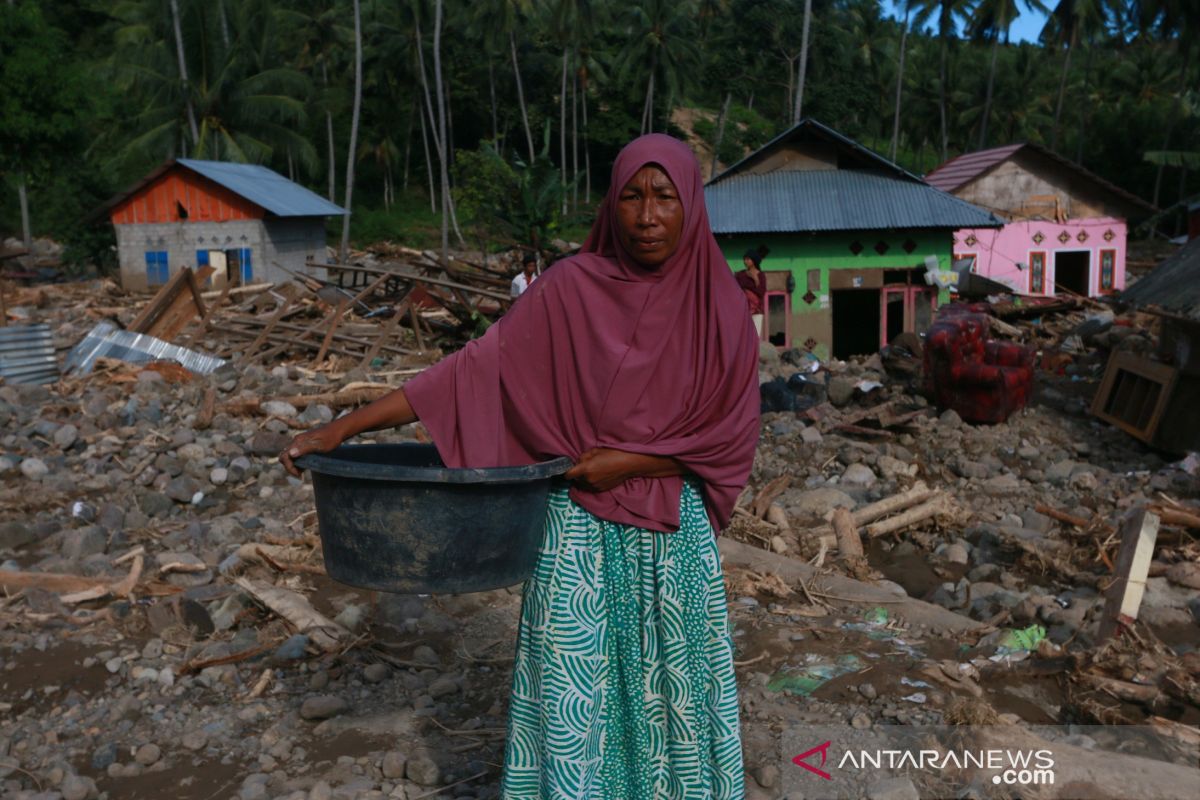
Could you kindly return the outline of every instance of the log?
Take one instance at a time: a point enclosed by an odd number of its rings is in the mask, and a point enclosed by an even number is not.
[[[1090,521],[1082,518],[1073,516],[1052,507],[1039,504],[1035,506],[1035,511],[1062,523],[1072,525],[1081,528],[1089,527]]]
[[[1079,682],[1093,689],[1104,692],[1120,700],[1151,706],[1155,705],[1162,697],[1162,693],[1157,686],[1137,684],[1120,680],[1085,673],[1075,676]]]
[[[279,587],[253,582],[245,578],[238,578],[235,582],[241,588],[265,606],[291,624],[298,632],[308,634],[312,642],[327,652],[336,651],[341,645],[341,640],[350,634],[338,624],[316,611],[304,596],[290,590]]]
[[[851,514],[846,508],[834,508],[832,523],[836,535],[838,552],[845,558],[861,558],[863,554],[863,549],[857,526],[854,521]]]
[[[940,493],[938,490],[931,490],[922,482],[918,482],[908,490],[888,497],[856,510],[851,515],[855,526],[864,526],[896,512],[901,511],[929,500]]]
[[[1179,509],[1154,504],[1151,509],[1160,519],[1163,524],[1196,529],[1200,529],[1200,514],[1191,513]]]
[[[874,538],[901,530],[912,525],[932,518],[945,511],[946,507],[943,497],[939,493],[937,497],[888,519],[866,526],[866,533],[869,538]]]
[[[760,490],[751,503],[750,513],[759,518],[764,518],[770,506],[774,501],[790,484],[792,476],[784,474],[769,482]]]
[[[0,587],[6,590],[11,590],[27,588],[39,588],[58,593],[74,593],[90,590],[105,582],[94,578],[68,574],[29,572],[16,572],[0,571]]]

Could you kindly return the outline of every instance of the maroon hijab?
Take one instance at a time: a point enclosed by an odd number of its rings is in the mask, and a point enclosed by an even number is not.
[[[508,313],[481,337],[408,382],[403,389],[449,467],[519,466],[558,456],[576,458],[594,446],[675,458],[703,481],[707,511],[716,530],[728,524],[736,498],[748,479],[758,436],[757,340],[745,301],[709,227],[698,163],[686,145],[668,136],[653,134],[635,139],[620,152],[613,166],[611,187],[581,253],[555,264],[514,303]],[[655,271],[642,268],[624,251],[617,236],[615,207],[620,190],[640,168],[651,163],[661,166],[677,187],[685,215],[678,250]],[[682,478],[634,478],[607,492],[595,493],[572,487],[572,500],[602,519],[664,532],[678,530]]]

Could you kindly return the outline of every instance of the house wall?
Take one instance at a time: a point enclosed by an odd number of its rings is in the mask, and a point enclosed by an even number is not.
[[[1047,219],[1055,219],[1055,205],[1042,198],[1058,197],[1059,207],[1068,219],[1106,217],[1122,217],[1128,211],[1121,205],[1113,202],[1111,194],[1096,187],[1094,183],[1055,163],[1022,151],[983,175],[954,190],[955,196],[1010,219],[1036,217]]]
[[[1000,229],[967,229],[956,231],[954,237],[955,257],[976,256],[975,271],[985,277],[1005,283],[1021,294],[1055,296],[1055,266],[1057,253],[1085,251],[1089,254],[1090,274],[1088,295],[1092,297],[1121,290],[1125,288],[1127,230],[1125,221],[1116,217],[1077,218],[1065,224],[1035,220],[1012,221]],[[1045,252],[1045,273],[1042,292],[1031,286],[1031,253]],[[1110,289],[1101,286],[1101,251],[1114,251],[1113,285]]]
[[[220,222],[261,219],[265,214],[262,208],[193,171],[176,166],[136,192],[117,205],[111,212],[111,221],[116,225],[191,222]]]
[[[323,270],[308,268],[306,262],[310,259],[320,262],[326,261],[326,220],[321,217],[301,217],[299,218],[273,219],[266,221],[265,227],[272,263],[272,271],[281,272],[274,267],[275,262],[294,272],[325,278]],[[280,279],[286,280],[289,276],[284,273]]]
[[[882,287],[885,283],[885,270],[925,269],[926,256],[935,256],[941,270],[950,270],[952,256],[950,231],[870,231],[803,234],[725,235],[716,237],[733,271],[743,270],[742,255],[747,250],[764,243],[771,250],[761,264],[771,284],[779,285],[778,272],[791,273],[796,286],[790,297],[789,337],[791,346],[803,346],[809,338],[815,341],[814,354],[823,359],[830,358],[833,336],[831,290]],[[810,285],[810,272],[814,272],[812,301],[806,300]],[[940,292],[938,303],[948,301],[948,292]],[[882,254],[875,249],[881,243],[888,245]],[[856,242],[861,248],[851,248]]]

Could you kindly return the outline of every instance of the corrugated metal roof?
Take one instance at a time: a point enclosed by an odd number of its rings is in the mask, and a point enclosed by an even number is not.
[[[188,159],[177,159],[176,163],[188,168],[232,191],[280,217],[323,216],[338,216],[346,214],[345,210],[268,168],[258,165]]]
[[[36,324],[0,327],[0,376],[7,382],[15,384],[47,384],[58,379],[59,373],[51,331],[46,324]]]
[[[118,359],[133,364],[144,364],[159,361],[173,361],[195,373],[208,375],[227,363],[222,359],[175,345],[152,336],[118,329],[111,322],[100,322],[67,354],[65,365],[66,372],[74,375],[87,374],[93,369],[96,359],[102,357]]]
[[[1130,210],[1152,212],[1157,209],[1152,204],[1112,183],[1078,164],[1041,145],[1030,143],[1020,143],[961,155],[948,161],[925,176],[925,181],[945,192],[953,192],[1023,150],[1034,153],[1065,168],[1104,191],[1116,196],[1119,202],[1131,206]]]
[[[990,213],[918,181],[875,172],[855,170],[825,170],[821,171],[780,171],[763,174],[733,175],[705,188],[706,203],[714,234],[894,229],[953,229],[973,227],[1000,227],[1003,223]]]
[[[926,182],[945,192],[952,192],[981,174],[1004,161],[1024,146],[1024,144],[1013,144],[964,154],[951,159],[924,176]]]
[[[1121,301],[1135,307],[1156,306],[1168,311],[1200,321],[1200,237],[1187,243],[1147,275],[1138,280],[1120,295]]]

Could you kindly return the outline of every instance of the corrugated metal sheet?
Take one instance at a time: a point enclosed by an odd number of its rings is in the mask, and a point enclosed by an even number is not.
[[[926,182],[945,192],[951,192],[1005,160],[1022,148],[1025,144],[1015,144],[968,153],[956,157],[939,166],[925,176]]]
[[[225,364],[224,360],[168,343],[152,336],[122,330],[107,322],[100,322],[70,352],[66,358],[65,369],[72,374],[86,374],[91,371],[98,357],[113,358],[133,364],[142,364],[157,361],[172,361],[198,374],[209,374]]]
[[[719,234],[734,233],[806,232],[856,230],[1000,227],[1002,222],[990,213],[918,181],[872,172],[853,170],[826,170],[822,171],[781,171],[758,175],[748,174],[735,175],[705,187],[705,197],[713,232]]]
[[[268,168],[258,165],[188,159],[177,159],[177,163],[198,173],[280,217],[319,216],[338,216],[346,214],[345,210]]]
[[[1137,281],[1120,295],[1121,301],[1135,307],[1156,306],[1176,314],[1200,320],[1200,239],[1194,239],[1164,261],[1150,273]]]
[[[7,382],[15,384],[47,384],[58,379],[59,373],[51,331],[46,324],[0,327],[0,376]]]

